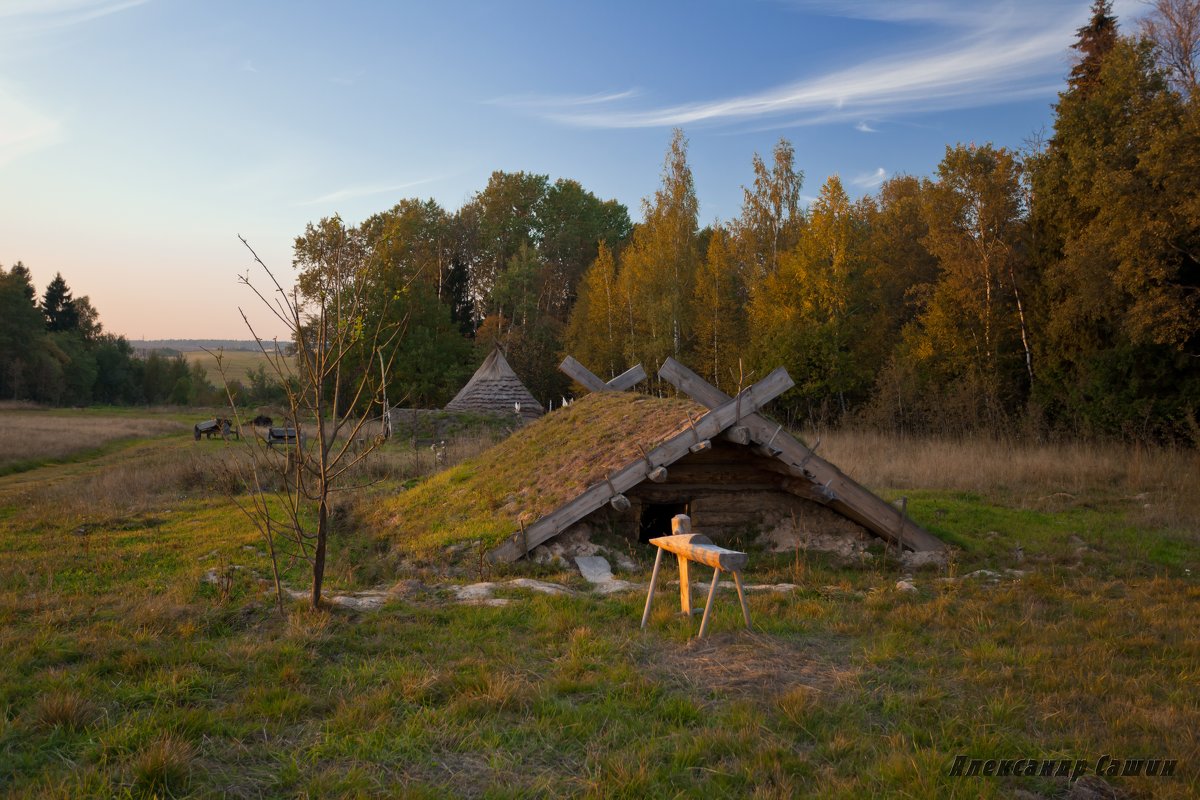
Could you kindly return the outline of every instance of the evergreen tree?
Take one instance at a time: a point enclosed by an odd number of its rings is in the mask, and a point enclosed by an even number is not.
[[[34,301],[36,294],[28,271],[19,261],[9,272],[0,267],[0,399],[22,399],[30,397],[36,366],[42,359],[41,351],[45,337],[45,321]]]
[[[78,328],[79,318],[71,292],[61,273],[57,273],[54,279],[48,284],[42,299],[42,311],[46,320],[46,329],[51,332],[72,331]]]
[[[1200,396],[1200,320],[1200,179],[1200,136],[1195,109],[1169,88],[1148,44],[1120,39],[1107,53],[1092,85],[1069,88],[1060,98],[1054,136],[1047,151],[1033,161],[1036,234],[1045,275],[1040,317],[1044,320],[1046,373],[1038,385],[1038,399],[1060,421],[1085,430],[1120,431],[1139,436],[1171,435],[1187,428]],[[1148,380],[1144,369],[1157,364],[1159,377]]]
[[[1111,0],[1093,0],[1091,17],[1088,24],[1079,29],[1077,41],[1071,47],[1079,53],[1079,60],[1073,68],[1068,79],[1070,90],[1087,93],[1096,85],[1104,58],[1118,41],[1117,20],[1112,14]]]

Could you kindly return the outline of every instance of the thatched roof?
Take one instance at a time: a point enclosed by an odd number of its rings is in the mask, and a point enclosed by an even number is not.
[[[434,475],[417,486],[385,501],[383,524],[393,532],[403,550],[419,550],[457,542],[481,540],[486,548],[494,547],[522,525],[527,526],[571,500],[612,472],[639,458],[638,444],[648,451],[688,426],[688,414],[697,419],[706,409],[690,400],[657,398],[629,393],[592,393],[526,427],[475,458]]]
[[[528,420],[536,419],[545,413],[543,408],[522,383],[505,359],[499,349],[494,349],[468,382],[446,406],[446,410],[463,411],[483,411],[516,414],[516,404],[520,404],[520,415]]]

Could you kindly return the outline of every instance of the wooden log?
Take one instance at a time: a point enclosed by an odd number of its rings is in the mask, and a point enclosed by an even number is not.
[[[688,616],[692,614],[691,596],[690,563],[685,556],[677,553],[681,598],[681,613]],[[690,517],[682,514],[673,516],[671,524],[673,536],[691,537],[691,524]]]
[[[606,391],[606,384],[570,355],[567,355],[558,369],[592,392]]]
[[[751,439],[749,429],[742,425],[738,425],[731,428],[722,435],[727,440],[740,445],[748,445]]]
[[[785,432],[780,432],[778,425],[769,422],[757,414],[757,410],[744,406],[741,423],[750,431],[752,440],[779,450],[778,457],[790,468],[791,474],[827,489],[834,497],[827,504],[842,515],[862,525],[873,533],[893,543],[898,543],[895,509]],[[669,356],[658,375],[698,402],[712,409],[731,401],[727,394],[709,384],[681,363]],[[942,542],[909,519],[905,525],[903,546],[920,551],[940,551],[946,548]]]
[[[658,466],[650,471],[647,476],[649,480],[655,483],[662,483],[666,481],[668,477],[668,471],[666,467],[662,466]]]
[[[624,494],[615,494],[610,501],[610,506],[618,512],[624,512],[629,510],[632,504]]]
[[[703,452],[711,449],[712,445],[711,440],[705,439],[694,444],[689,447],[689,451],[694,454]]]
[[[632,388],[637,384],[646,379],[647,376],[640,362],[625,372],[612,379],[605,384],[605,389],[609,391],[625,391]]]
[[[757,410],[795,384],[783,368],[778,368],[742,394],[739,401],[732,400],[715,408],[694,423],[695,430],[689,427],[648,453],[648,461],[667,466],[687,454],[696,437],[704,439],[716,436],[735,421],[738,403],[743,415]],[[535,547],[606,504],[614,492],[624,492],[644,481],[650,470],[647,459],[639,458],[605,480],[590,487],[577,497],[540,519],[527,529],[529,548]],[[512,561],[525,554],[516,533],[488,554],[493,563]]]
[[[693,533],[652,538],[650,543],[680,556],[704,565],[729,571],[740,571],[746,566],[749,556],[745,553],[726,549],[713,544],[707,536]]]

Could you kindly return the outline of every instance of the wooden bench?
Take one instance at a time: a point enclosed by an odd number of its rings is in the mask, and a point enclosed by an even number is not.
[[[228,419],[212,419],[197,423],[194,427],[194,439],[198,441],[203,434],[206,438],[211,439],[213,435],[218,435],[225,439],[232,435],[240,440],[240,431],[232,426],[232,421]]]
[[[641,625],[644,630],[647,624],[664,550],[676,554],[679,567],[682,614],[690,616],[693,612],[691,600],[690,564],[694,562],[712,567],[714,571],[697,638],[704,637],[720,575],[722,570],[732,573],[747,628],[751,628],[750,618],[740,575],[748,561],[748,554],[715,546],[707,536],[691,533],[689,516],[677,514],[672,521],[672,535],[651,539],[650,543],[659,548],[656,557]]]
[[[286,445],[303,444],[304,439],[303,435],[296,428],[286,427],[269,427],[266,442],[268,448],[278,444]]]

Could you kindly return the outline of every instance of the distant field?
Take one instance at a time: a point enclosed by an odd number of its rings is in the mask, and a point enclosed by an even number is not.
[[[273,374],[267,358],[261,351],[228,350],[224,352],[222,357],[226,378],[230,380],[236,379],[246,383],[249,371],[256,370],[260,365],[265,366],[269,375]],[[205,368],[208,379],[216,386],[222,385],[221,375],[217,367],[216,358],[211,354],[202,350],[185,351],[183,354],[189,363],[199,363]]]
[[[150,437],[187,428],[183,423],[168,418],[122,413],[100,415],[85,411],[14,408],[0,408],[0,474],[20,469],[24,465],[67,458],[79,453],[96,450],[117,440]]]

